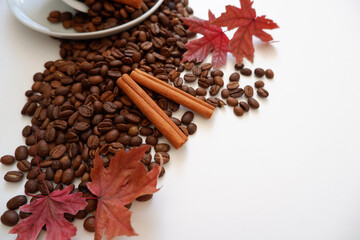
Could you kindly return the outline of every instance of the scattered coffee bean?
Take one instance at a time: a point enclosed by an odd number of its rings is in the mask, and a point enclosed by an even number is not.
[[[244,64],[242,63],[238,64],[237,62],[234,67],[236,70],[240,70],[244,68]]]
[[[86,231],[91,232],[95,232],[95,217],[93,216],[89,216],[91,217],[87,217],[84,221],[83,226]]]
[[[22,180],[23,176],[23,173],[19,171],[10,171],[6,173],[4,177],[5,181],[10,182],[17,182],[21,180]]]
[[[228,89],[223,89],[221,92],[221,97],[225,99],[229,97],[230,93]]]
[[[15,156],[15,159],[19,161],[22,160],[26,159],[28,156],[28,148],[25,146],[20,146],[16,148],[14,156]]]
[[[266,89],[260,88],[257,90],[257,95],[258,93],[259,97],[266,98],[269,96],[269,93]]]
[[[155,147],[155,151],[158,152],[168,152],[170,150],[170,146],[168,144],[164,143],[158,143],[160,144],[156,144]]]
[[[209,91],[210,95],[213,96],[217,95],[219,92],[221,88],[219,85],[215,85],[211,86],[211,87]]]
[[[155,162],[159,164],[161,163],[161,159],[159,158],[162,158],[163,162],[163,164],[168,163],[170,159],[170,155],[166,152],[157,152],[154,157]]]
[[[19,208],[21,206],[27,203],[27,199],[25,195],[18,195],[10,199],[7,203],[7,208],[10,210],[15,210]]]
[[[253,98],[248,98],[248,103],[250,107],[255,109],[259,108],[260,104]]]
[[[1,163],[5,165],[10,165],[14,163],[15,159],[16,158],[10,155],[5,155],[1,157]]]
[[[214,83],[220,87],[223,87],[224,86],[224,82],[222,77],[218,76],[215,76],[214,79]]]
[[[38,182],[36,180],[32,179],[28,180],[25,184],[25,191],[28,193],[36,193],[38,189]]]
[[[254,86],[256,87],[254,88],[263,88],[265,84],[264,83],[262,80],[258,80],[259,81],[256,81]]]
[[[250,85],[246,85],[244,88],[245,93],[246,97],[251,98],[253,95],[253,89]]]
[[[265,72],[265,74],[266,78],[271,79],[275,78],[274,77],[274,73],[271,69],[267,69]]]
[[[237,116],[242,116],[244,114],[244,110],[239,106],[235,106],[233,112],[234,110],[234,114]]]
[[[249,104],[243,101],[242,100],[239,104],[243,109],[245,112],[248,112],[250,109],[249,105],[247,105]]]
[[[232,82],[236,81],[234,82],[238,82],[240,79],[240,74],[236,72],[235,72],[231,74],[229,78],[230,81]]]
[[[31,171],[30,170],[32,166],[31,163],[26,160],[22,160],[17,163],[17,167],[20,171],[25,172]]]
[[[194,113],[190,111],[188,111],[184,113],[181,119],[181,122],[186,125],[190,124],[193,121],[194,117]]]
[[[255,76],[260,78],[264,76],[265,74],[265,73],[264,69],[260,68],[257,68],[254,70]]]
[[[228,97],[227,100],[226,99],[228,105],[233,107],[238,105],[238,100],[237,99],[232,97]]]
[[[230,90],[237,89],[239,87],[239,83],[237,82],[231,82],[227,84],[227,89]]]
[[[4,212],[1,217],[1,221],[4,225],[9,226],[14,226],[18,223],[19,219],[19,217],[16,211],[12,210],[8,210]]]
[[[241,74],[245,76],[250,76],[252,73],[251,69],[247,68],[242,68],[240,71]]]
[[[143,202],[150,200],[153,196],[153,194],[147,194],[142,196],[141,196],[135,199],[138,201]],[[152,163],[150,163],[149,168],[150,171],[150,165],[152,165]]]
[[[187,130],[189,135],[193,135],[196,131],[197,129],[197,125],[193,123],[189,123],[187,126]]]
[[[184,80],[187,82],[192,82],[196,81],[197,78],[198,77],[192,74],[185,74],[184,76]]]

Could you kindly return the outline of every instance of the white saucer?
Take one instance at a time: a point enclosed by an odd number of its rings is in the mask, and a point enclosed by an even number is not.
[[[77,32],[73,29],[64,29],[61,23],[54,24],[49,22],[47,19],[49,12],[54,10],[67,11],[74,13],[76,12],[60,0],[7,0],[8,5],[12,12],[19,21],[34,30],[57,38],[74,39],[91,39],[109,36],[126,30],[137,25],[154,13],[164,0],[158,0],[156,4],[143,15],[129,22],[109,29],[92,32],[81,33]]]

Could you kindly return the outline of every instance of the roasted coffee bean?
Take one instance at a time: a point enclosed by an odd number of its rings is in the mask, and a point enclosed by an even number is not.
[[[61,168],[64,170],[70,168],[72,164],[71,159],[70,160],[69,156],[63,156],[59,161],[61,165]]]
[[[105,138],[105,140],[109,143],[114,142],[120,135],[119,131],[116,129],[114,129],[106,133]]]
[[[254,70],[255,76],[260,78],[264,76],[265,74],[265,73],[264,69],[260,68],[257,68]]]
[[[149,152],[148,154],[145,154],[145,155],[141,161],[145,166],[149,165],[151,161],[152,156]]]
[[[186,128],[188,132],[189,135],[191,135],[195,133],[197,129],[197,125],[193,123],[189,123]]]
[[[128,131],[128,135],[134,137],[132,136],[137,136],[139,133],[139,127],[137,126],[134,126],[130,127]]]
[[[213,96],[214,96],[218,94],[221,88],[221,87],[217,85],[213,85],[213,87],[212,85],[209,91],[210,95]]]
[[[183,78],[179,77],[175,78],[173,83],[175,87],[181,87],[183,84]]]
[[[196,89],[196,94],[199,96],[205,96],[207,94],[207,90],[201,87],[200,87]]]
[[[161,163],[161,159],[162,157],[163,164],[168,163],[170,159],[170,155],[166,152],[156,152],[155,156],[154,157],[155,162],[159,164]]]
[[[198,77],[192,74],[185,74],[184,76],[184,80],[187,82],[192,82],[196,81],[197,78]]]
[[[260,96],[258,97],[267,98],[269,95],[269,93],[266,89],[260,88],[258,89],[257,90],[257,94]]]
[[[210,70],[212,68],[212,64],[210,63],[206,63],[201,65],[201,69],[202,71],[206,70]]]
[[[19,171],[10,171],[6,173],[4,177],[5,181],[10,182],[17,182],[21,180],[22,180],[23,176],[23,173]]]
[[[255,109],[259,108],[260,104],[253,98],[248,98],[248,103],[250,107]]]
[[[149,136],[153,134],[153,129],[149,127],[144,127],[140,129],[139,133],[143,136]]]
[[[237,62],[234,67],[236,70],[240,70],[244,68],[244,64],[242,63],[238,64]]]
[[[234,110],[234,114],[237,116],[242,116],[244,114],[244,110],[239,106],[235,106],[233,112]]]
[[[274,73],[271,69],[267,69],[265,72],[265,74],[266,78],[271,79],[273,79],[274,75]]]
[[[7,208],[10,210],[15,210],[19,208],[21,206],[27,203],[27,199],[25,195],[18,195],[10,199],[7,203]]]
[[[5,165],[10,165],[14,163],[15,159],[16,158],[10,155],[5,155],[1,157],[1,163]]]
[[[141,196],[135,199],[138,201],[143,202],[150,200],[153,196],[153,194],[147,194],[142,196]],[[150,163],[149,167],[151,165]]]
[[[231,82],[227,84],[227,89],[231,90],[236,89],[239,87],[239,83],[237,82]]]
[[[27,179],[36,179],[39,174],[40,174],[39,171],[38,167],[32,167],[28,173],[27,175]]]
[[[250,98],[253,97],[253,89],[250,85],[246,85],[244,88],[245,93],[246,97]]]
[[[142,141],[142,138],[138,136],[133,136],[135,137],[131,137],[130,143],[130,147],[131,145],[132,147],[141,145]]]
[[[16,148],[14,156],[15,156],[15,159],[19,161],[22,160],[26,159],[28,156],[28,148],[25,146],[20,146]]]
[[[158,142],[158,138],[157,138],[153,136],[147,136],[146,138],[146,142],[145,140],[146,144],[152,145],[150,146],[155,146]]]
[[[196,76],[200,76],[202,72],[201,68],[197,67],[195,67],[192,69],[192,73]]]
[[[32,215],[32,213],[28,213],[21,211],[20,210],[19,215],[20,219],[24,219]]]
[[[218,76],[215,76],[214,79],[214,83],[220,87],[223,87],[224,86],[224,82],[222,77]]]
[[[224,75],[224,73],[220,70],[214,70],[211,72],[211,76],[213,77],[218,76],[223,77]]]
[[[199,86],[205,89],[209,87],[210,85],[210,83],[208,79],[206,78],[199,78],[198,83]]]
[[[221,92],[221,97],[225,99],[229,97],[230,93],[228,89],[223,89]]]
[[[213,97],[208,97],[210,98],[206,99],[206,102],[211,105],[215,107],[218,107],[219,103],[217,99]]]
[[[231,74],[229,78],[230,81],[232,82],[236,81],[234,82],[238,82],[240,79],[240,74],[236,72],[235,72]]]
[[[108,113],[114,113],[116,112],[118,108],[117,107],[114,103],[110,102],[105,102],[103,105],[103,109]]]
[[[244,111],[248,112],[250,109],[249,105],[245,102],[243,101],[242,100],[239,104],[243,109]]]
[[[31,163],[26,160],[22,160],[17,163],[17,167],[20,171],[25,172],[31,171],[30,170],[32,166]]]
[[[29,127],[28,125],[24,127],[22,131],[22,133],[23,137],[27,137],[31,135],[32,131],[30,125]]]
[[[238,98],[242,96],[243,94],[244,96],[245,91],[241,88],[236,88],[238,89],[229,90],[230,96],[236,98]]]
[[[228,102],[226,103],[230,106],[234,106],[233,107],[238,105],[238,100],[237,99],[232,97],[228,97],[226,101]]]
[[[25,188],[24,186],[26,192],[29,193],[36,193],[38,188],[38,182],[36,180],[32,179],[28,180],[25,184]]]
[[[250,76],[252,74],[252,70],[248,68],[244,68],[240,70],[240,73],[245,76]]]
[[[74,129],[77,131],[82,132],[86,131],[90,128],[90,124],[87,122],[76,122],[74,125]]]
[[[69,168],[65,170],[62,175],[62,180],[61,180],[63,184],[68,185],[72,183],[75,177],[75,171],[71,168]]]
[[[184,113],[181,119],[181,122],[186,125],[192,122],[194,118],[194,113],[190,111],[188,111]]]
[[[91,217],[87,217],[84,221],[83,226],[86,231],[91,232],[95,232],[95,217],[93,216],[89,216]]]
[[[46,196],[47,195],[48,195],[50,191],[50,193],[54,190],[53,183],[49,181],[44,181],[40,183],[39,182],[38,189],[38,190],[41,194]],[[45,185],[46,183],[46,187]]]
[[[85,105],[83,105],[79,107],[79,111],[80,115],[87,118],[92,117],[93,113],[94,113],[94,109],[89,106]]]
[[[158,143],[160,144],[156,144],[155,147],[155,151],[158,152],[168,152],[170,149],[170,145],[165,143]]]
[[[152,195],[151,196],[147,195],[143,195],[145,196],[142,196],[140,200],[139,199],[135,199],[139,201],[140,201],[143,200],[141,201],[146,201],[150,199],[151,199]],[[151,171],[156,165],[160,165],[155,162],[151,162],[148,166],[148,171]],[[159,177],[162,177],[165,173],[165,169],[162,165],[161,171],[160,169]]]
[[[9,226],[11,227],[16,225],[18,223],[19,219],[19,217],[16,211],[12,210],[8,210],[4,212],[1,217],[1,221],[4,225]]]
[[[51,149],[49,154],[52,159],[58,159],[60,158],[65,154],[66,150],[66,146],[62,144],[58,145],[55,146],[55,147]]]
[[[37,147],[37,154],[42,157],[46,157],[49,153],[50,150],[48,145],[46,141],[44,140],[42,140],[38,142]]]
[[[98,147],[100,142],[99,138],[97,137],[99,136],[93,135],[92,135],[88,137],[87,142],[87,146],[92,149],[94,149]]]
[[[256,87],[254,88],[263,88],[265,84],[264,83],[263,81],[259,80],[257,81],[256,81],[254,86]]]

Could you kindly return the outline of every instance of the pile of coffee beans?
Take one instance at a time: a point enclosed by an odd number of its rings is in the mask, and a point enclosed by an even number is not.
[[[92,32],[107,29],[126,23],[139,17],[145,13],[156,4],[156,0],[145,0],[143,1],[140,9],[139,9],[112,1],[98,0],[82,0],[89,8],[88,13],[85,13],[77,11],[74,15],[70,12],[62,12],[55,10],[49,13],[47,20],[52,23],[61,23],[65,29],[73,28],[76,32]],[[188,7],[188,2],[185,0],[183,1],[172,1],[168,3],[168,8],[170,11],[175,10],[179,12],[183,17],[187,17],[192,13],[192,9]],[[160,22],[166,25],[169,24],[169,19],[167,15],[159,11],[158,17]]]
[[[130,73],[134,68],[139,68],[167,82],[176,76],[179,68],[183,67],[180,63],[189,36],[193,36],[180,19],[193,13],[186,0],[165,0],[161,7],[147,20],[135,28],[111,37],[88,41],[61,41],[60,48],[61,59],[46,62],[44,71],[34,74],[32,87],[24,94],[29,98],[20,113],[31,117],[31,124],[24,127],[22,134],[25,139],[25,145],[17,147],[13,155],[2,156],[1,163],[8,165],[16,164],[17,170],[7,172],[4,179],[9,182],[17,182],[26,177],[25,189],[26,193],[46,195],[52,191],[74,183],[75,178],[81,182],[72,192],[82,192],[84,197],[94,197],[87,188],[87,183],[91,181],[90,172],[93,166],[93,159],[99,153],[103,159],[105,168],[109,166],[109,162],[116,152],[145,144],[151,145],[142,161],[145,167],[150,170],[160,162],[160,156],[166,164],[170,159],[170,146],[164,142],[161,134],[137,108],[114,82],[123,74]],[[195,134],[197,127],[193,122],[194,114],[188,111],[179,119],[172,115],[181,106],[145,88],[148,94],[186,135]],[[26,203],[21,196],[18,204],[9,203],[10,208],[1,216],[1,221],[8,226],[14,226],[20,218],[25,218],[30,215],[22,212],[18,214],[13,206],[19,206]],[[66,219],[72,222],[75,218],[84,219],[96,209],[97,200],[89,198],[87,208],[75,215],[65,214]],[[93,217],[89,216],[84,223],[84,228],[89,231],[93,231]],[[143,201],[150,199],[153,195],[145,195],[136,200]],[[35,147],[36,142],[40,170],[37,166]],[[160,177],[166,172],[163,166]]]

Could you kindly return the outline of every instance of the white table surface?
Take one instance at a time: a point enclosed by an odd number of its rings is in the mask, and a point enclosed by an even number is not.
[[[231,108],[217,109],[212,120],[206,120],[197,115],[195,121],[198,125],[198,131],[181,150],[171,152],[171,161],[166,167],[166,173],[161,182],[162,188],[151,201],[144,203],[135,203],[131,209],[133,213],[132,223],[139,236],[130,239],[162,240],[205,239],[209,240],[228,239],[259,240],[360,240],[360,91],[359,65],[360,47],[360,0],[324,0],[312,1],[256,0],[254,6],[260,14],[265,14],[279,24],[281,28],[270,32],[278,42],[270,46],[256,41],[254,65],[246,64],[252,69],[256,67],[272,68],[277,76],[272,80],[266,80],[266,88],[270,93],[269,99],[260,101],[260,109],[246,114],[240,118],[235,117]],[[5,0],[0,0],[0,155],[13,154],[15,148],[24,143],[21,133],[23,127],[30,123],[30,118],[21,116],[20,111],[26,99],[23,93],[31,87],[33,73],[43,70],[43,64],[48,60],[58,60],[59,42],[25,27],[15,19],[7,8]],[[218,15],[225,9],[225,4],[239,5],[238,0],[209,1],[191,0],[190,4],[194,9],[196,16],[206,18],[208,7]],[[7,199],[17,194],[22,194],[24,181],[19,183],[6,183],[3,179],[0,183],[0,212],[5,211]],[[75,220],[79,234],[73,239],[92,239],[93,235],[85,232],[82,227],[82,220]],[[9,228],[0,224],[0,239],[15,239],[16,235],[8,235]],[[234,59],[229,57],[228,65],[224,70],[228,76],[233,70]],[[1,179],[7,171],[15,169],[15,165],[9,167],[0,166]],[[255,78],[242,77],[241,85],[252,84]],[[43,233],[39,239],[45,239]]]

